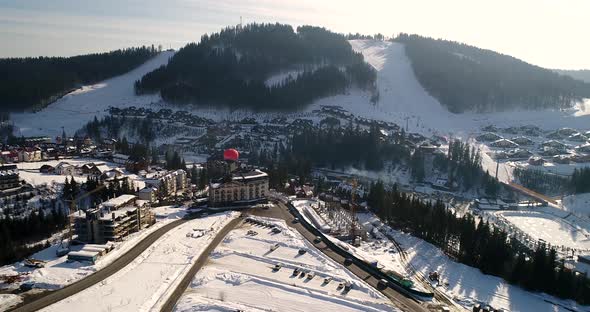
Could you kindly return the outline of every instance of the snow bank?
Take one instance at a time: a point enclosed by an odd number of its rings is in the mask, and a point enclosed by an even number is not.
[[[9,294],[0,294],[0,311],[5,311],[18,304],[23,301],[22,300],[19,295]]]

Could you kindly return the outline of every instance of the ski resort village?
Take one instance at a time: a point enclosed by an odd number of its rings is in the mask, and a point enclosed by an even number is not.
[[[71,89],[48,104],[25,112],[15,112],[1,122],[0,174],[0,311],[533,311],[590,311],[590,101],[582,99],[569,108],[503,112],[468,110],[457,114],[428,92],[412,48],[413,38],[402,36],[396,40],[351,37],[342,41],[351,53],[322,57],[320,62],[283,67],[266,72],[245,67],[256,77],[266,77],[258,85],[280,100],[297,102],[300,96],[297,81],[318,75],[347,75],[346,80],[360,83],[315,97],[307,105],[288,110],[266,110],[261,107],[241,107],[224,96],[208,98],[210,89],[189,86],[195,76],[160,85],[159,79],[167,79],[183,68],[182,57],[198,55],[188,46],[178,51],[154,51],[150,58],[125,73]],[[210,40],[218,56],[234,59],[237,50],[222,54],[226,32],[203,38],[197,48],[207,48]],[[228,101],[230,106],[192,105],[194,99]],[[290,85],[294,91],[283,98],[281,91]],[[365,84],[357,72],[373,77]],[[448,54],[462,61],[472,56]],[[247,97],[262,104],[267,97]],[[330,73],[330,62],[340,66]],[[238,90],[247,92],[254,82]]]

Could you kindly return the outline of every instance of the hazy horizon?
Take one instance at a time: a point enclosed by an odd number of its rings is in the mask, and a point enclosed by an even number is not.
[[[0,57],[53,56],[69,56],[143,45],[160,44],[164,47],[180,48],[189,42],[199,41],[201,34],[215,32],[226,26],[238,24],[242,15],[244,23],[257,22],[280,22],[296,26],[306,24],[321,26],[340,33],[382,34],[389,36],[402,32],[411,33],[457,41],[507,54],[542,67],[560,69],[590,69],[590,43],[585,38],[588,26],[583,24],[590,9],[590,2],[580,0],[568,1],[567,5],[553,1],[498,1],[488,3],[465,0],[444,2],[423,0],[410,2],[369,0],[362,3],[346,1],[325,1],[318,3],[308,0],[297,1],[209,0],[174,0],[163,3],[153,0],[138,1],[134,0],[123,1],[105,0],[97,2],[58,0],[49,2],[34,0],[26,1],[8,0],[0,3]]]

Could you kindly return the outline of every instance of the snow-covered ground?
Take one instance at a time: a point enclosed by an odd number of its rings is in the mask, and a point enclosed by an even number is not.
[[[590,193],[584,193],[580,194],[571,195],[567,196],[562,199],[562,205],[565,210],[579,214],[584,216],[590,219]]]
[[[115,249],[99,259],[95,264],[75,262],[67,262],[67,256],[57,257],[55,252],[59,247],[59,240],[54,241],[52,245],[48,248],[31,255],[31,258],[46,261],[47,262],[44,268],[34,269],[26,267],[21,261],[13,264],[0,267],[0,275],[15,275],[20,274],[24,276],[23,282],[31,282],[35,284],[35,288],[41,289],[52,290],[61,288],[85,277],[107,266],[132,248],[139,242],[153,232],[165,225],[183,216],[186,210],[185,208],[173,208],[169,206],[165,206],[152,209],[158,217],[158,222],[152,226],[139,232],[133,233],[120,242],[115,243]],[[18,288],[19,284],[0,284],[0,287],[12,289]],[[76,250],[82,248],[82,246],[73,246],[71,250]]]
[[[448,287],[438,285],[437,290],[442,292],[458,303],[468,308],[478,302],[492,305],[496,309],[502,308],[511,311],[569,311],[565,307],[579,311],[587,311],[572,300],[563,300],[544,294],[529,292],[517,286],[508,284],[501,278],[484,274],[477,269],[453,261],[438,248],[423,240],[393,229],[386,225],[383,225],[373,213],[357,213],[360,222],[370,231],[374,228],[376,239],[362,242],[360,247],[354,247],[344,242],[337,242],[345,246],[356,255],[369,261],[378,261],[378,266],[385,270],[392,270],[402,275],[406,275],[414,279],[415,283],[419,282],[418,275],[427,276],[431,271],[436,271],[441,275],[442,281],[448,283]],[[393,244],[383,234],[390,236],[401,246],[405,253],[404,260]],[[304,205],[307,201],[296,201],[298,208]]]
[[[416,79],[402,43],[367,40],[351,40],[350,43],[355,51],[363,53],[365,60],[377,70],[377,86],[380,96],[378,103],[372,105],[369,93],[353,89],[342,95],[331,96],[317,101],[302,111],[289,114],[279,113],[256,113],[244,110],[230,110],[225,108],[199,106],[188,110],[201,116],[215,120],[234,120],[250,117],[260,120],[268,120],[279,117],[316,119],[318,114],[312,113],[323,105],[340,106],[357,116],[396,123],[403,126],[407,124],[409,131],[430,134],[435,133],[448,136],[468,134],[490,124],[502,127],[516,125],[533,124],[545,129],[554,129],[566,126],[582,129],[590,123],[590,100],[564,111],[545,110],[539,111],[518,111],[483,114],[470,113],[452,114],[434,98],[428,94]],[[45,135],[53,136],[61,135],[63,125],[67,133],[71,134],[96,116],[100,118],[109,106],[124,107],[130,106],[159,108],[166,107],[158,95],[135,96],[133,90],[133,82],[152,70],[167,62],[174,52],[163,52],[155,58],[126,74],[75,91],[37,113],[27,113],[13,114],[12,119],[17,129],[16,134],[20,136]],[[295,70],[273,75],[267,83],[274,84],[299,71]],[[173,106],[168,107],[175,110]]]
[[[494,213],[499,217],[503,218],[520,230],[526,233],[534,239],[546,242],[557,247],[562,246],[573,249],[590,251],[590,229],[585,229],[580,222],[571,222],[567,219],[562,218],[561,216],[540,211],[522,210],[517,211],[501,211]]]
[[[438,248],[422,240],[405,233],[393,230],[386,226],[385,230],[399,243],[406,252],[409,266],[427,276],[429,272],[437,271],[444,282],[448,283],[448,287],[438,287],[438,289],[444,291],[456,301],[467,307],[477,302],[482,302],[492,305],[495,309],[503,308],[509,311],[568,311],[564,307],[578,311],[586,311],[586,309],[579,306],[571,300],[562,300],[548,295],[529,292],[517,286],[508,284],[501,278],[484,274],[477,269],[453,261]],[[384,261],[393,257],[386,252],[383,252]]]
[[[240,214],[233,212],[229,212],[192,220],[168,232],[145,251],[135,260],[124,268],[105,280],[77,294],[48,307],[42,311],[158,311],[167,298],[220,229]]]
[[[5,311],[14,306],[20,303],[22,300],[19,295],[9,294],[0,294],[0,311]]]
[[[44,136],[55,137],[61,135],[63,126],[67,135],[71,135],[96,116],[99,118],[107,114],[106,110],[109,106],[122,107],[134,106],[139,107],[147,106],[161,100],[159,95],[135,96],[133,83],[147,73],[167,63],[174,52],[165,51],[137,68],[127,73],[90,86],[85,86],[68,94],[37,113],[15,113],[10,116],[17,128],[15,135],[20,136]]]
[[[267,227],[255,226],[247,223],[231,232],[213,253],[208,264],[195,277],[191,285],[177,304],[176,311],[269,311],[395,311],[388,299],[318,250],[298,233],[290,229],[282,220],[258,218],[276,225],[282,232],[275,234]],[[304,277],[292,276],[294,268],[301,268],[313,272],[316,276],[309,280]],[[349,280],[353,285],[353,289],[347,293],[337,289],[338,283]],[[276,272],[272,267],[278,263],[282,264],[282,268]],[[324,283],[325,277],[332,277],[332,282]],[[279,243],[277,250],[271,251],[270,247]],[[297,252],[302,248],[307,252],[302,255]],[[256,231],[255,235],[249,235],[247,231]]]

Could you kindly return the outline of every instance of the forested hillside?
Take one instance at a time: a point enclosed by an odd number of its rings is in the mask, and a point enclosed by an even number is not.
[[[354,85],[365,89],[373,87],[377,74],[368,64],[364,63],[362,54],[354,52],[344,36],[319,27],[305,26],[298,27],[295,32],[290,25],[276,24],[251,24],[243,27],[230,27],[209,36],[204,34],[199,43],[192,43],[179,50],[170,61],[167,66],[163,66],[146,75],[135,84],[136,94],[160,92],[165,100],[176,103],[218,104],[236,108],[248,108],[256,110],[292,110],[307,104],[318,98],[344,92],[349,86]],[[270,76],[295,69],[303,68],[302,72],[275,85],[268,85],[264,83]]]
[[[407,54],[417,78],[425,89],[452,112],[459,113],[468,111],[485,112],[521,109],[568,108],[583,98],[590,98],[590,84],[554,72],[550,70],[529,64],[513,57],[455,42],[412,35],[401,34],[395,40],[405,44]]]
[[[132,48],[105,53],[101,53],[69,57],[54,57],[14,58],[0,59],[0,111],[10,111],[34,109],[39,109],[81,85],[95,83],[102,80],[125,73],[135,68],[157,54],[157,50],[153,47]]]
[[[572,77],[572,78],[584,81],[590,83],[590,70],[554,70],[558,73],[562,75],[566,75]]]

